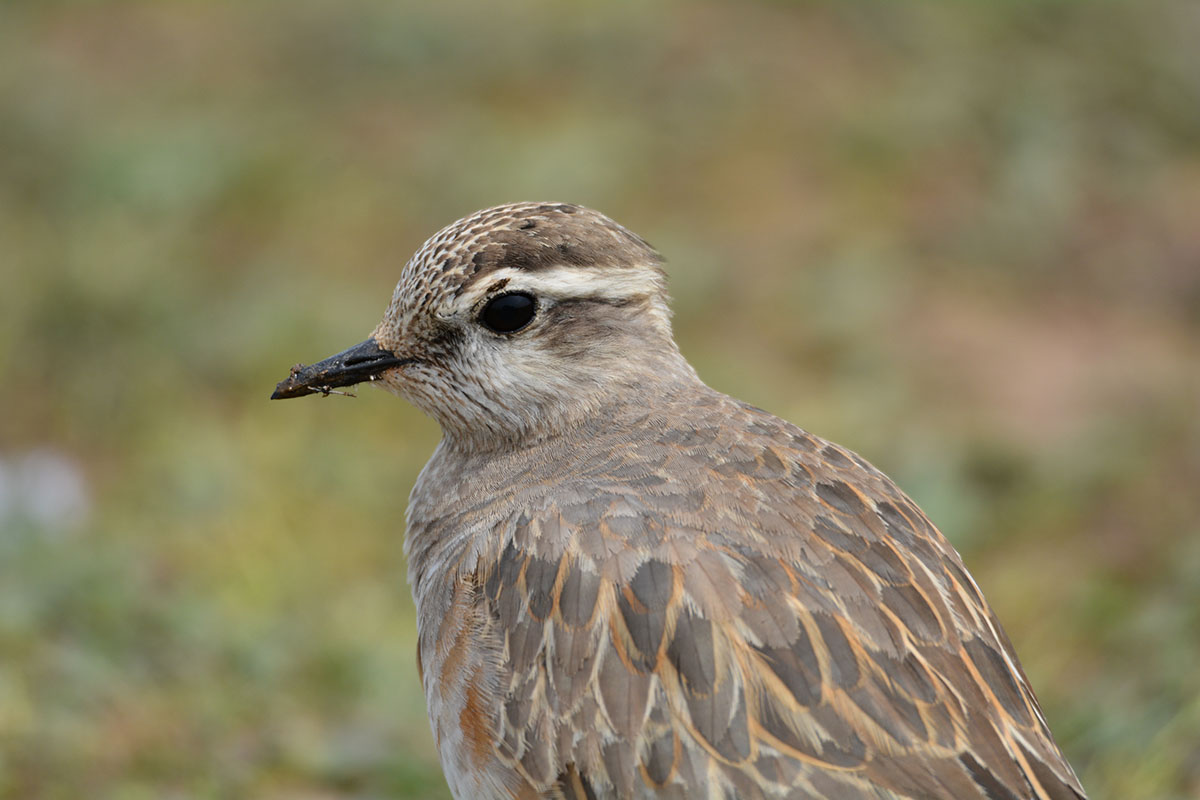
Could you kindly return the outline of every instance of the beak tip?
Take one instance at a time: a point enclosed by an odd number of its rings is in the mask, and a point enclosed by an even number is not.
[[[294,379],[290,377],[277,385],[270,397],[271,400],[287,399],[304,396],[315,392],[303,384],[296,383]]]

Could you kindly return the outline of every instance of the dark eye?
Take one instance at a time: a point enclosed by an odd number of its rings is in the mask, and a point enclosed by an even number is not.
[[[480,321],[487,327],[495,332],[506,333],[515,332],[526,326],[533,318],[536,312],[536,302],[533,296],[525,293],[510,293],[493,298],[485,307],[480,316]]]

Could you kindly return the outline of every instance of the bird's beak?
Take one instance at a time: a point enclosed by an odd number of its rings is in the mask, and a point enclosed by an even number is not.
[[[402,358],[391,352],[380,347],[373,337],[346,350],[309,366],[299,365],[292,368],[291,374],[277,385],[270,399],[283,399],[313,394],[328,394],[335,388],[376,380],[388,369],[414,362],[413,358]]]

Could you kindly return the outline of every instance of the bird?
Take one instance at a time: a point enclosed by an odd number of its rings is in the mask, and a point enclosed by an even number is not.
[[[364,342],[309,366],[294,366],[271,398],[298,397],[371,382],[405,399],[439,422],[443,436],[416,482],[407,509],[408,578],[418,615],[418,665],[434,738],[450,792],[457,798],[756,798],[1080,800],[1085,792],[1054,740],[1010,641],[955,549],[905,493],[860,455],[704,384],[673,338],[663,257],[645,240],[598,211],[569,203],[504,204],[468,215],[429,238],[404,267],[384,318]]]

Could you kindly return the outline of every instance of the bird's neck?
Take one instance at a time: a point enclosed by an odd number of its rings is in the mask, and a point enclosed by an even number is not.
[[[409,558],[409,578],[418,600],[455,580],[460,570],[469,568],[483,550],[495,543],[493,527],[519,509],[538,508],[546,497],[562,490],[565,480],[603,462],[619,447],[652,430],[651,437],[664,434],[673,425],[689,426],[711,412],[714,397],[724,397],[701,382],[689,364],[675,351],[677,359],[663,358],[649,371],[609,375],[609,380],[599,388],[590,403],[573,405],[570,412],[559,410],[557,417],[544,419],[537,431],[517,440],[476,432],[460,432],[443,425],[444,436],[419,478],[409,501],[406,548]]]
[[[651,353],[642,348],[635,358],[613,359],[604,370],[582,369],[578,375],[564,374],[559,386],[550,386],[531,399],[522,410],[508,418],[493,417],[484,424],[457,424],[457,420],[442,421],[445,451],[461,457],[475,458],[509,450],[529,448],[549,441],[588,435],[599,426],[620,426],[635,416],[644,416],[646,411],[677,404],[678,400],[706,387],[672,341],[669,347],[656,348]]]

